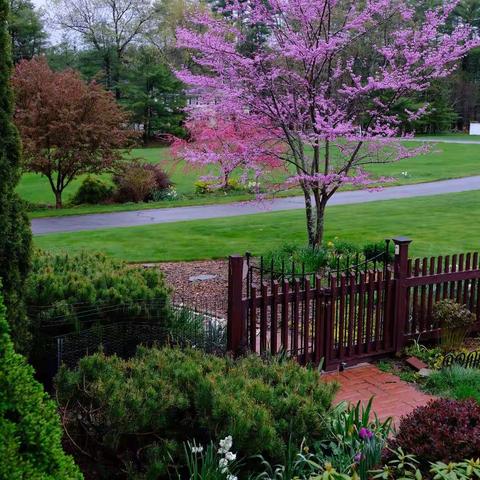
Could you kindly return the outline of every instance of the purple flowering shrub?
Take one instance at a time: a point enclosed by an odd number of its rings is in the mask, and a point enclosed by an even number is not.
[[[429,462],[441,461],[446,463],[458,461],[465,459],[476,458],[480,457],[480,405],[473,400],[460,401],[448,399],[440,399],[432,401],[425,406],[417,408],[410,414],[402,418],[396,437],[391,444],[392,449],[400,447],[404,450],[418,457],[423,468],[429,467]]]

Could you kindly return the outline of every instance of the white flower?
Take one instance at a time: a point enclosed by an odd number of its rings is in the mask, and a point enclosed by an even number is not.
[[[231,452],[226,452],[225,455],[225,459],[228,461],[234,461],[236,458],[236,454],[235,454]]]
[[[224,459],[226,458],[221,458],[219,461],[219,467],[222,469],[226,467],[227,467],[228,464],[228,460]]]
[[[233,443],[232,436],[229,435],[219,442],[220,448],[218,453],[222,454],[228,452],[232,447]]]
[[[228,475],[227,478],[227,480],[238,480],[237,476],[232,475]]]
[[[201,445],[197,447],[196,446],[192,446],[191,448],[191,452],[194,453],[199,453],[203,452],[203,448]]]

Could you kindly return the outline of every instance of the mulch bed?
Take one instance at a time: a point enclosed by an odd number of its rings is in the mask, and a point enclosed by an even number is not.
[[[164,274],[168,285],[172,288],[174,301],[177,303],[183,303],[193,308],[225,317],[227,310],[228,276],[228,262],[225,260],[217,260],[213,261],[176,262],[162,263],[153,266],[160,269]],[[212,276],[213,278],[204,279],[194,278],[201,276]]]

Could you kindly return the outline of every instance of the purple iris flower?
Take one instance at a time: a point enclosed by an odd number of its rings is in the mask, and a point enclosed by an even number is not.
[[[364,427],[363,427],[360,429],[359,436],[362,440],[368,440],[372,438],[374,434],[373,433],[372,431]]]
[[[362,452],[361,454],[360,452],[358,453],[354,456],[354,459],[355,463],[360,463],[360,462],[363,458]]]

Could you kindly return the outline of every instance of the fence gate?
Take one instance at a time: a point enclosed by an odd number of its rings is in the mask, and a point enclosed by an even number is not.
[[[395,253],[392,263],[388,261],[388,242],[385,251],[375,255],[361,265],[356,261],[345,269],[313,275],[303,271],[297,274],[295,268],[286,275],[283,266],[281,272],[252,265],[249,256],[231,256],[229,260],[228,322],[227,329],[228,350],[236,354],[250,352],[266,355],[286,354],[304,364],[323,364],[323,368],[331,370],[342,364],[350,365],[399,352],[413,335],[436,336],[440,329],[430,321],[433,301],[440,298],[464,299],[472,311],[476,311],[480,330],[480,272],[477,254],[467,254],[465,265],[461,254],[461,265],[450,264],[450,256],[442,263],[442,257],[411,261],[408,257],[409,239],[401,237],[394,239]],[[433,266],[445,263],[443,270]]]

